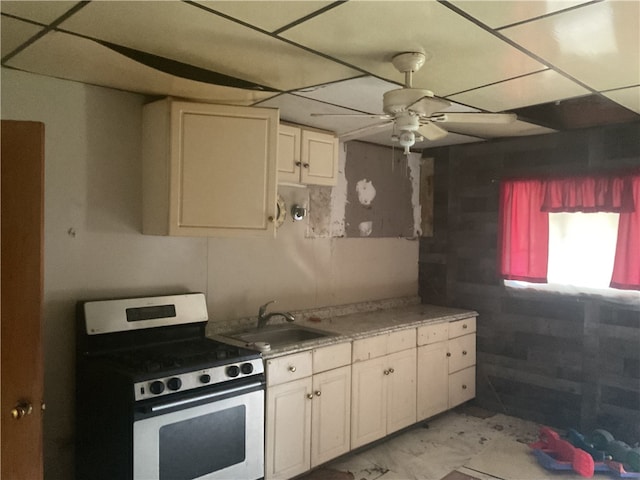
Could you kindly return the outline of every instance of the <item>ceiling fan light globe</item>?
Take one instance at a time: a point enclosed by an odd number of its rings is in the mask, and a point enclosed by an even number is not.
[[[413,146],[415,143],[415,136],[413,132],[411,131],[403,131],[400,135],[399,140],[399,144],[403,147],[407,148]]]

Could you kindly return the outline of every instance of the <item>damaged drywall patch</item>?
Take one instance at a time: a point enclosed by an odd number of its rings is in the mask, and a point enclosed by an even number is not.
[[[346,144],[341,143],[339,150],[338,173],[336,186],[331,189],[331,212],[330,229],[332,237],[341,237],[345,236],[345,212],[347,201],[347,190],[348,184],[345,176],[346,154]]]
[[[419,162],[420,154],[411,154],[407,157],[400,151],[381,146],[352,141],[346,144],[346,161],[344,171],[346,183],[346,199],[344,215],[344,228],[347,237],[416,237],[416,220],[420,217],[414,206],[419,204],[418,195],[413,191],[419,188]]]
[[[308,225],[306,237],[311,238],[325,238],[331,236],[331,218],[332,188],[324,186],[308,186],[309,197],[308,220]]]
[[[366,222],[361,222],[358,227],[359,228],[360,236],[365,237],[371,236],[373,224],[371,221],[364,221]]]
[[[356,190],[358,198],[359,203],[364,206],[370,206],[375,198],[376,194],[376,190],[371,181],[366,179],[359,180],[356,184]]]

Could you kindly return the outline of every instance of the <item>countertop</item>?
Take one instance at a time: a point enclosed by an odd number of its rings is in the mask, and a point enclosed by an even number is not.
[[[422,325],[454,321],[478,315],[476,311],[423,304],[412,304],[408,302],[401,306],[382,308],[376,309],[371,307],[372,303],[369,301],[367,311],[363,311],[338,315],[325,315],[315,310],[313,315],[296,315],[296,324],[308,328],[320,330],[333,334],[319,339],[310,340],[262,352],[262,356],[266,359],[344,342],[409,328],[414,328]],[[240,346],[252,347],[225,335],[247,326],[247,320],[243,322],[226,324],[226,332],[223,327],[210,336],[214,339]],[[335,307],[331,310],[335,313]]]

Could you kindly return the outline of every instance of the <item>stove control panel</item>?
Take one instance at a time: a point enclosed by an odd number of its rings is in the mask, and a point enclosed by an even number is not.
[[[183,391],[190,390],[208,385],[212,385],[231,380],[264,373],[263,361],[260,357],[255,359],[249,360],[184,373],[167,377],[157,378],[139,382],[134,384],[134,395],[136,401],[144,400]]]

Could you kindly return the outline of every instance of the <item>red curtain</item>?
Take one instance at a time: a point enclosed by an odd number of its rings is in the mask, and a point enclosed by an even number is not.
[[[635,211],[620,213],[617,242],[612,279],[610,284],[611,288],[640,290],[640,172],[629,177],[632,188]]]
[[[503,279],[518,280],[539,283],[546,283],[547,277],[549,224],[547,212],[541,212],[544,192],[542,180],[511,180],[502,182],[500,194],[499,219],[499,246],[498,250],[500,274]]]
[[[541,210],[549,212],[610,212],[614,213],[629,212],[634,211],[634,203],[630,176],[603,176],[592,175],[576,177],[548,179],[544,181],[544,198]]]

